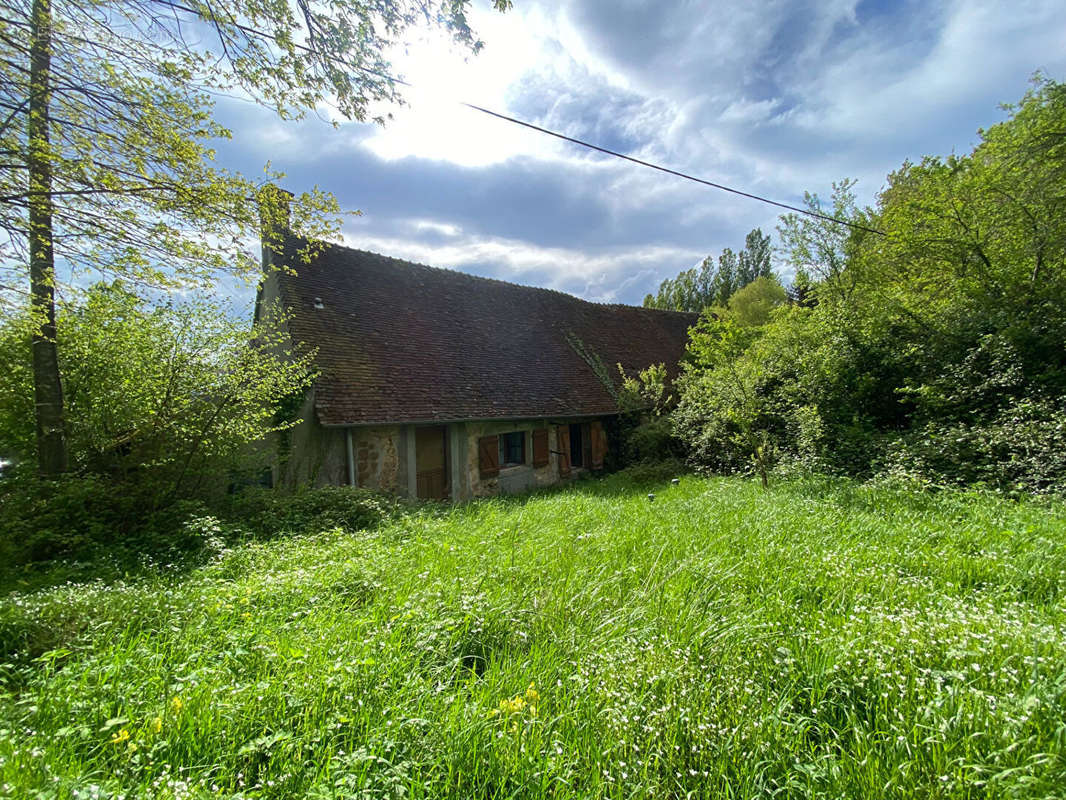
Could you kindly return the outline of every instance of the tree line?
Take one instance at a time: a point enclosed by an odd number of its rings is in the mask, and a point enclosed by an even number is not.
[[[642,302],[644,307],[697,313],[708,307],[726,307],[735,293],[760,278],[773,279],[771,237],[762,233],[761,229],[756,228],[747,234],[744,247],[738,253],[726,247],[716,260],[710,254],[696,267],[683,271],[674,278],[666,278],[660,285],[655,295],[647,294]]]
[[[1066,85],[1037,75],[1031,90],[1009,110],[1009,118],[979,132],[980,140],[971,153],[908,162],[892,173],[871,207],[858,206],[850,179],[837,183],[828,202],[808,193],[805,204],[811,211],[855,222],[851,228],[796,213],[782,216],[778,230],[781,252],[797,268],[791,303],[778,303],[763,320],[708,309],[692,333],[671,423],[697,466],[714,470],[800,468],[869,477],[893,478],[921,486],[978,485],[1009,492],[1062,491],[1066,468]]]

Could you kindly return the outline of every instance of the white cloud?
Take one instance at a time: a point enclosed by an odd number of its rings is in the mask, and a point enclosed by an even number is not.
[[[382,159],[391,160],[414,155],[423,158],[449,161],[466,166],[482,166],[499,162],[518,154],[550,157],[556,145],[538,136],[460,105],[466,101],[497,110],[505,110],[507,91],[529,71],[540,68],[549,60],[545,18],[534,10],[523,13],[473,12],[473,23],[486,45],[476,57],[458,49],[440,32],[423,31],[414,45],[390,54],[395,70],[413,85],[402,90],[408,106],[398,109],[381,109],[393,112],[393,120],[365,142],[365,146]]]
[[[410,226],[414,232],[419,233],[431,232],[450,237],[458,236],[461,232],[461,228],[453,224],[443,223],[425,219],[419,219],[410,221]]]
[[[867,201],[902,159],[970,148],[978,127],[998,120],[997,103],[1018,99],[1032,70],[1042,68],[1058,79],[1066,69],[1066,31],[1057,3],[1022,0],[1009,4],[980,0],[863,4],[855,0],[770,0],[716,9],[703,4],[544,2],[529,0],[505,15],[476,9],[472,19],[486,46],[480,55],[468,57],[432,35],[393,57],[398,70],[418,87],[385,129],[346,124],[308,140],[278,124],[258,130],[259,150],[299,166],[325,188],[346,180],[368,214],[352,232],[353,242],[390,254],[444,266],[472,265],[505,278],[562,288],[598,299],[632,295],[725,246],[739,247],[750,227],[773,230],[778,209],[602,156],[464,108],[455,101],[467,100],[525,118],[700,177],[786,202],[800,203],[804,189],[827,194],[831,180],[858,176],[860,200]],[[338,166],[346,161],[362,164],[367,183],[353,170]],[[506,176],[519,176],[523,184],[508,192]],[[553,215],[530,212],[546,207],[563,210]]]
[[[703,255],[691,249],[658,245],[628,249],[606,249],[598,252],[560,247],[543,247],[530,242],[499,237],[479,237],[457,233],[447,244],[427,243],[403,237],[345,234],[346,243],[351,246],[427,265],[477,273],[503,280],[557,289],[600,302],[621,302],[620,296],[634,281],[652,278],[656,283],[699,260]],[[414,221],[412,226],[417,227],[423,221]],[[486,272],[485,265],[493,265]]]

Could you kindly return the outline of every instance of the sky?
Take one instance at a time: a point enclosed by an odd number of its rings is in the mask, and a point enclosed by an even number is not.
[[[392,55],[395,72],[414,84],[386,127],[346,122],[333,126],[315,117],[288,123],[249,103],[223,99],[216,110],[235,138],[217,149],[220,164],[254,173],[266,162],[287,174],[282,186],[298,193],[316,186],[335,194],[343,208],[362,212],[343,225],[346,244],[404,259],[566,292],[597,302],[639,303],[663,281],[728,247],[739,250],[752,227],[776,234],[778,209],[593,152],[461,107],[461,99],[655,163],[790,204],[802,204],[805,190],[828,198],[833,181],[854,177],[860,202],[873,203],[888,174],[908,159],[968,152],[978,141],[977,130],[1005,118],[1000,104],[1019,101],[1035,71],[1066,81],[1066,20],[1059,0],[904,2],[840,0],[729,3],[616,0],[516,0],[510,13],[496,14],[487,0],[475,0],[471,20],[485,47],[474,57],[427,33]],[[774,265],[787,282],[792,268],[780,257]]]

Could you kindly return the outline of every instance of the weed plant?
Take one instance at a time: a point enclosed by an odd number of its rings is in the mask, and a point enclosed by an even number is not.
[[[639,482],[623,474],[556,492],[408,512],[368,533],[313,530],[292,538],[219,547],[210,561],[188,573],[161,571],[137,580],[82,582],[7,594],[0,602],[0,795],[11,797],[503,798],[508,797],[843,797],[1002,798],[1062,796],[1066,781],[1066,506],[970,493],[921,494],[830,480],[791,480],[764,491],[752,480],[683,477],[679,484]]]

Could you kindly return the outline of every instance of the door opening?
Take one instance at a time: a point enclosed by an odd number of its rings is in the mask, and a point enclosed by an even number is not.
[[[580,467],[584,466],[582,424],[570,424],[569,429],[570,457],[570,462],[572,467]]]
[[[420,499],[431,499],[442,500],[449,498],[450,484],[447,466],[447,426],[416,427],[416,496]]]

